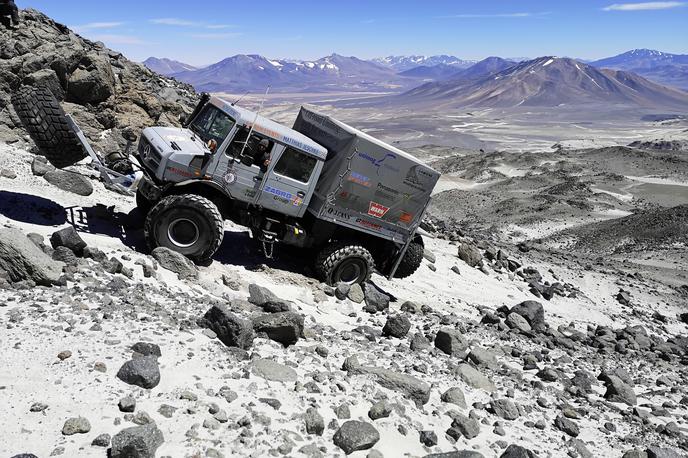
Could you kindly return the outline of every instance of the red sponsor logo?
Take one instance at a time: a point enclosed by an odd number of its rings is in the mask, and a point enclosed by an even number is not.
[[[385,216],[385,214],[389,211],[389,207],[384,206],[378,203],[371,201],[369,205],[368,215],[378,218],[381,218]]]
[[[409,213],[405,212],[402,212],[400,217],[399,218],[400,221],[404,223],[408,224],[412,221],[413,217],[413,215]]]

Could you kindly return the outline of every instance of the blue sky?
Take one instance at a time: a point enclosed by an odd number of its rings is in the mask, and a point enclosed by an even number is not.
[[[335,52],[365,58],[404,54],[450,54],[467,59],[479,59],[493,55],[508,57],[567,56],[591,59],[605,57],[636,48],[647,48],[676,53],[688,53],[688,1],[634,2],[589,0],[549,1],[533,0],[515,1],[511,0],[455,1],[439,0],[258,1],[188,0],[124,0],[110,1],[78,0],[15,0],[20,8],[33,7],[76,30],[85,37],[98,40],[136,60],[142,60],[149,56],[168,57],[196,65],[208,64],[238,53],[257,53],[272,58],[315,59]]]

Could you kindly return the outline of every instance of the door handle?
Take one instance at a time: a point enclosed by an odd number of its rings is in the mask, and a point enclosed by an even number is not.
[[[257,182],[262,181],[262,178],[258,176],[254,176],[253,179],[253,181]]]
[[[305,192],[301,191],[299,191],[298,193],[297,191],[297,196],[301,198],[305,197]]]

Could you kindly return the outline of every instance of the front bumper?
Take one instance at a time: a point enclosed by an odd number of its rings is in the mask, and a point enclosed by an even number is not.
[[[139,184],[138,187],[139,192],[148,200],[152,202],[155,202],[159,200],[162,194],[162,189],[155,184],[147,175],[144,175]]]

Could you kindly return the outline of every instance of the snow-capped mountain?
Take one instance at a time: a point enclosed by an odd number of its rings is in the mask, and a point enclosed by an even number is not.
[[[317,91],[330,90],[386,90],[399,87],[412,87],[413,81],[397,76],[395,71],[373,62],[334,54],[312,61],[281,59],[271,59],[258,55],[246,55],[240,54],[228,58],[202,69],[194,71],[186,71],[174,74],[175,78],[194,85],[197,90],[219,92],[264,90],[269,84],[276,91],[307,90]]]
[[[593,65],[599,68],[607,68],[631,71],[639,74],[647,78],[661,83],[678,87],[688,89],[688,55],[674,54],[654,50],[644,49],[636,49],[616,56],[599,60],[592,62]]]
[[[184,71],[192,71],[197,69],[196,67],[174,60],[166,58],[149,57],[149,58],[142,62],[148,69],[167,76]]]
[[[460,106],[483,106],[496,107],[576,105],[593,103],[620,104],[653,107],[679,107],[688,108],[688,93],[668,88],[647,80],[633,73],[622,71],[596,68],[573,59],[546,56],[511,66],[504,70],[475,81],[454,80],[426,84],[397,97],[404,103],[413,103]]]
[[[442,65],[452,66],[458,68],[466,68],[474,64],[476,61],[464,60],[458,58],[458,57],[447,55],[424,56],[416,55],[409,56],[390,56],[372,59],[372,61],[379,64],[393,69],[400,73],[420,66],[430,67]]]

